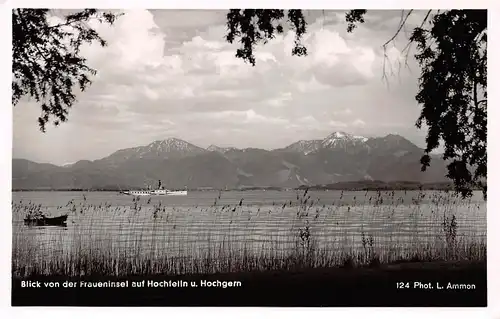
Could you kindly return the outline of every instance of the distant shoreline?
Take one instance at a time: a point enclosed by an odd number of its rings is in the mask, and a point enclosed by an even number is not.
[[[340,191],[405,191],[430,190],[453,191],[455,186],[450,182],[445,182],[423,183],[407,181],[396,181],[392,182],[376,181],[350,181],[346,182],[341,182],[323,185],[304,185],[297,187],[256,186],[222,189],[206,187],[188,189],[188,191],[195,191],[200,192],[207,191],[211,192],[216,191],[292,191],[308,189],[318,191],[327,191],[331,190]],[[12,192],[75,192],[118,192],[131,189],[142,189],[139,187],[124,187],[118,188],[112,186],[108,187],[84,189],[80,188],[70,188],[56,189],[46,188],[24,189],[12,189]],[[474,190],[480,190],[479,188]]]

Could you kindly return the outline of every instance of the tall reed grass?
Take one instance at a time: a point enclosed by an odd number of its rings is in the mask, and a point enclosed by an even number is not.
[[[231,204],[220,204],[221,193],[210,207],[177,208],[164,206],[153,198],[144,199],[132,198],[130,206],[114,206],[110,203],[92,204],[85,201],[71,202],[56,209],[70,211],[70,221],[67,230],[45,232],[16,225],[13,238],[12,267],[13,276],[23,278],[38,275],[87,276],[177,275],[270,270],[289,270],[322,267],[377,267],[385,263],[412,261],[483,261],[486,257],[485,234],[468,230],[466,221],[460,225],[457,215],[459,207],[465,217],[479,209],[476,203],[461,199],[448,192],[420,192],[411,198],[411,203],[406,203],[404,196],[396,196],[395,192],[358,192],[346,200],[342,191],[339,198],[330,203],[324,203],[306,190],[297,194],[296,200],[280,201],[271,205],[245,204],[244,198]],[[43,208],[33,202],[13,204],[13,216],[21,216]],[[200,215],[204,216],[205,224],[201,226],[196,222]],[[263,234],[262,222],[272,230]],[[354,218],[359,219],[359,224],[351,223]]]

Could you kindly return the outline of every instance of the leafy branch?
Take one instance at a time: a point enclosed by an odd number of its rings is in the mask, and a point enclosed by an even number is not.
[[[80,50],[83,44],[97,42],[103,47],[107,45],[106,41],[87,23],[91,20],[112,25],[121,14],[117,14],[109,12],[101,12],[95,9],[87,9],[65,16],[65,22],[55,25],[49,25],[48,19],[49,9],[15,9],[12,14],[13,26],[13,78],[12,82],[13,96],[13,106],[17,105],[22,97],[30,97],[40,104],[42,113],[38,120],[40,131],[45,132],[47,124],[53,116],[55,126],[67,120],[68,111],[76,101],[76,97],[73,91],[75,84],[82,91],[86,90],[92,83],[90,79],[97,71],[89,67],[86,63],[86,59],[80,55]]]

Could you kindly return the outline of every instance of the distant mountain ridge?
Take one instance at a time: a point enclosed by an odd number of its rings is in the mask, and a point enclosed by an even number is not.
[[[175,138],[167,138],[169,139],[155,141],[147,145],[119,150],[113,153],[107,157],[100,160],[101,161],[113,162],[118,161],[118,162],[141,159],[157,159],[180,158],[191,155],[200,154],[206,150],[185,141]]]
[[[343,132],[334,132],[321,141],[321,147],[326,148],[338,148],[340,147],[345,149],[351,147],[366,146],[365,142],[369,139],[362,136],[356,136]]]
[[[284,148],[283,150],[288,151],[294,151],[302,153],[305,155],[317,151],[322,145],[322,140],[301,140],[299,141],[294,143]]]
[[[93,161],[84,160],[62,166],[37,163],[22,159],[13,159],[13,189],[71,189],[80,188],[87,189],[109,187],[139,188],[161,179],[166,187],[173,188],[194,187],[232,188],[241,187],[297,187],[303,185],[317,185],[364,180],[428,182],[438,182],[447,181],[445,162],[437,156],[433,158],[430,168],[425,172],[421,172],[420,158],[424,151],[402,136],[391,134],[384,137],[368,138],[349,134],[345,132],[334,132],[321,140],[301,140],[279,149],[269,150],[254,148],[242,149],[212,145],[205,149],[177,138],[170,138],[155,141],[147,145],[119,150],[101,159]]]
[[[215,151],[219,152],[224,153],[228,151],[234,150],[238,150],[237,148],[233,147],[220,147],[212,144],[206,149],[209,151]]]

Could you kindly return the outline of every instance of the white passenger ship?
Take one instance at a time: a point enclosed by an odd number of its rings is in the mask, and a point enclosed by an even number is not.
[[[163,196],[167,195],[174,196],[182,196],[187,195],[187,190],[175,190],[175,191],[164,189],[162,185],[161,184],[161,180],[159,180],[158,187],[159,188],[152,190],[149,186],[147,190],[132,190],[124,191],[123,194],[135,196]]]

